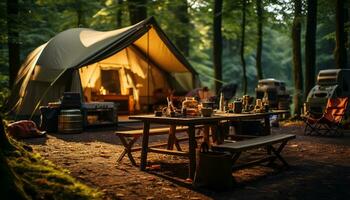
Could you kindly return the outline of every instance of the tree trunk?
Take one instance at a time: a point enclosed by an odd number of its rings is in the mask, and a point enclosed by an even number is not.
[[[263,13],[262,0],[256,0],[257,21],[257,41],[256,60],[256,64],[257,76],[258,80],[263,79],[263,75],[261,63],[262,53],[262,46],[263,32],[262,28],[263,24]]]
[[[29,199],[23,191],[23,187],[22,184],[20,180],[15,174],[11,168],[8,164],[7,160],[4,153],[9,151],[12,146],[9,141],[5,133],[3,123],[2,117],[0,115],[0,178],[0,189],[1,199],[7,200],[14,199],[18,199],[20,200],[25,199]]]
[[[344,5],[344,1],[342,0],[336,0],[336,46],[334,51],[336,67],[337,68],[339,69],[346,68],[347,64],[347,56],[345,44],[346,43],[345,38],[344,21],[345,23],[344,16],[345,12]]]
[[[181,0],[178,5],[176,5],[173,11],[175,15],[180,22],[182,26],[183,27],[179,29],[180,33],[181,34],[174,39],[176,45],[183,54],[187,57],[189,56],[189,50],[190,36],[189,31],[190,27],[190,23],[188,11],[188,5],[187,0]]]
[[[129,15],[130,21],[130,22],[132,25],[137,23],[147,18],[147,0],[128,0]]]
[[[246,64],[244,56],[245,38],[245,33],[246,15],[246,0],[242,0],[242,14],[241,31],[241,39],[240,52],[240,56],[243,72],[243,80],[242,84],[243,90],[243,94],[247,94],[247,81],[246,68]]]
[[[344,40],[346,53],[346,58],[348,58],[348,51],[346,50],[350,48],[349,39],[349,27],[350,29],[349,23],[350,25],[349,10],[350,8],[345,8],[344,15],[344,25],[347,24],[348,24],[346,29],[345,27],[345,36]],[[347,59],[346,60],[346,64],[349,65],[345,68],[350,68],[350,65]]]
[[[86,23],[84,13],[85,13],[84,8],[85,1],[84,3],[84,1],[76,0],[74,3],[76,15],[77,15],[77,27],[86,27]]]
[[[116,18],[116,24],[117,28],[121,28],[123,27],[122,24],[122,11],[123,5],[122,7],[123,1],[124,0],[117,0],[117,5],[118,9],[117,7]]]
[[[305,92],[309,92],[311,90],[315,83],[315,71],[316,65],[315,67],[316,54],[315,56],[316,48],[316,36],[317,14],[317,0],[307,0],[307,23],[306,27],[305,46]]]
[[[9,64],[9,87],[11,88],[13,85],[15,81],[20,65],[20,52],[19,31],[19,22],[18,17],[19,11],[18,4],[18,0],[7,0],[7,18],[8,38],[8,42]]]
[[[3,123],[2,117],[0,115],[0,151],[8,150],[11,145],[5,133]]]
[[[301,24],[302,16],[301,14],[302,4],[301,0],[294,0],[294,16],[292,30],[293,53],[293,64],[294,86],[294,114],[298,116],[301,114],[302,101],[303,97],[303,83],[302,85],[303,79],[301,53]]]
[[[214,9],[213,34],[213,60],[215,76],[216,81],[215,83],[215,87],[217,93],[220,89],[222,85],[222,37],[222,33],[221,29],[222,25],[222,5],[223,1],[221,0],[216,0],[214,4]]]

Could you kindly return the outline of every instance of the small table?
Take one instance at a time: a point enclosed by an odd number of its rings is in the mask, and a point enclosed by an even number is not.
[[[255,114],[247,113],[236,114],[230,113],[216,114],[210,117],[188,117],[184,118],[180,117],[157,117],[153,115],[145,115],[129,116],[129,119],[133,119],[142,121],[144,123],[143,130],[142,148],[141,155],[141,159],[140,168],[142,171],[146,169],[147,161],[147,156],[148,152],[162,153],[165,154],[185,156],[189,158],[189,178],[193,179],[195,171],[196,165],[196,152],[195,129],[195,125],[202,125],[217,126],[222,121],[228,121],[242,119],[264,119],[265,127],[264,131],[268,134],[270,134],[270,124],[269,115],[280,114],[282,113],[278,112],[267,112],[265,113],[253,113]],[[188,126],[189,142],[189,152],[183,152],[179,151],[154,149],[148,147],[150,123],[162,124],[166,124],[171,126],[170,130],[170,134],[175,134],[174,131],[177,126]]]

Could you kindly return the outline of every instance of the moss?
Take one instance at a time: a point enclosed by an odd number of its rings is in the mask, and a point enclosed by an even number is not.
[[[74,199],[78,200],[93,199],[100,199],[102,194],[96,190],[89,187],[79,182],[69,175],[69,172],[56,166],[49,161],[43,159],[39,154],[35,154],[26,150],[22,144],[12,139],[9,140],[17,150],[6,152],[6,158],[9,165],[14,171],[23,183],[23,187],[25,192],[34,199]]]

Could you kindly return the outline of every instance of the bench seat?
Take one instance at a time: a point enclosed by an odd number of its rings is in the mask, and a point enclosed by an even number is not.
[[[292,134],[278,134],[276,135],[261,136],[251,139],[244,140],[235,142],[231,141],[224,142],[223,144],[215,145],[211,146],[213,151],[226,151],[231,153],[233,162],[234,164],[238,159],[242,152],[263,147],[266,147],[267,151],[267,157],[248,163],[232,168],[235,169],[240,169],[244,167],[249,165],[256,164],[268,161],[270,163],[274,162],[278,158],[286,167],[288,164],[283,158],[280,154],[284,147],[288,141],[296,138],[296,136]],[[273,147],[274,144],[281,144],[278,148]]]
[[[252,139],[249,139],[236,142],[228,142],[218,145],[214,145],[212,146],[213,150],[221,150],[219,151],[225,150],[223,151],[237,152],[244,151],[261,147],[274,144],[284,142],[282,141],[287,141],[295,138],[296,136],[292,134],[279,134],[277,135],[272,135],[256,137]]]

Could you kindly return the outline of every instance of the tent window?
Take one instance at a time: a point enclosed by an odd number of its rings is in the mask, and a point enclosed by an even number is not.
[[[103,87],[109,92],[106,93],[113,94],[121,94],[121,89],[120,85],[119,74],[118,70],[101,70],[101,82]]]

